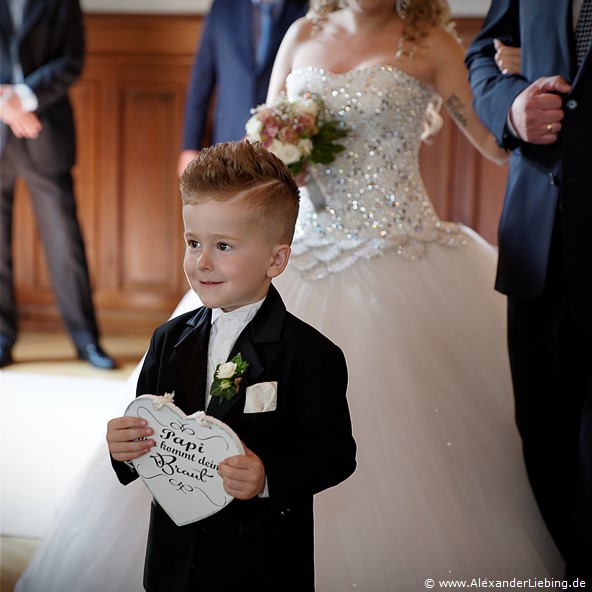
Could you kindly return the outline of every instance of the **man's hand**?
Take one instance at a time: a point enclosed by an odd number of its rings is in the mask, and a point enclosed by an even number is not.
[[[494,45],[496,52],[494,58],[497,65],[502,74],[520,74],[521,70],[521,48],[506,45],[495,38]]]
[[[38,118],[34,113],[23,110],[20,98],[14,91],[11,85],[0,85],[0,120],[7,124],[16,137],[32,139],[36,138],[40,132],[42,127]]]
[[[261,459],[244,445],[246,455],[238,455],[227,458],[218,465],[218,472],[223,479],[224,488],[227,493],[238,499],[245,500],[251,499],[263,491],[265,484],[265,470]]]
[[[146,428],[147,424],[146,420],[135,417],[119,417],[108,422],[108,428],[106,437],[110,453],[114,460],[126,462],[139,457],[147,453],[155,444],[153,440],[145,440],[141,439],[151,436],[154,431],[150,428]]]
[[[550,144],[556,141],[562,126],[561,122],[564,116],[562,105],[562,99],[560,95],[569,92],[571,87],[562,76],[541,77],[529,86],[517,96],[512,105],[510,112],[510,120],[515,132],[524,141],[535,144]]]

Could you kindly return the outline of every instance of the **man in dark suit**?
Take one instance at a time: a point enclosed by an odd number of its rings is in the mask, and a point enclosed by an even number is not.
[[[214,0],[205,22],[198,51],[192,72],[186,100],[182,151],[179,158],[178,170],[180,175],[185,167],[196,155],[198,150],[208,143],[208,118],[211,103],[215,102],[211,143],[238,140],[245,136],[245,124],[250,116],[250,109],[265,102],[274,59],[282,39],[290,25],[305,14],[308,3],[304,0]]]
[[[0,98],[1,104],[0,145],[1,163],[0,178],[1,192],[0,217],[0,367],[12,363],[12,349],[17,337],[17,315],[13,281],[13,266],[11,250],[12,220],[15,181],[17,177],[23,178],[29,189],[57,301],[66,327],[81,358],[100,368],[111,369],[115,363],[100,347],[82,236],[76,214],[76,207],[71,170],[75,162],[75,133],[73,116],[67,90],[79,77],[83,68],[84,38],[83,21],[78,0],[0,0]]]
[[[181,176],[186,248],[184,267],[189,282],[205,306],[165,323],[155,331],[138,382],[137,395],[174,393],[174,403],[188,415],[203,409],[235,430],[245,446],[246,454],[227,458],[218,466],[226,491],[236,499],[216,514],[186,526],[177,527],[158,504],[152,503],[144,579],[147,592],[168,592],[257,590],[261,592],[314,592],[313,495],[346,479],[354,471],[356,450],[346,397],[347,373],[343,352],[315,329],[288,313],[271,280],[283,272],[288,261],[298,208],[299,191],[287,167],[261,146],[234,141],[203,149]],[[125,463],[150,452],[154,442],[144,420],[126,416],[110,421],[107,436],[114,467],[124,485],[138,477]],[[228,400],[219,398],[209,388],[222,363],[240,354],[249,366]],[[263,385],[274,393],[261,408],[251,404],[252,393]]]
[[[513,150],[504,206],[499,228],[499,260],[496,288],[508,296],[508,342],[515,394],[517,423],[521,434],[529,479],[546,522],[567,563],[567,576],[592,580],[592,234],[588,228],[592,215],[592,169],[588,144],[592,135],[592,58],[589,35],[592,31],[592,2],[588,0],[494,0],[482,30],[467,51],[466,61],[475,98],[474,108],[501,145]],[[522,75],[502,75],[494,62],[496,38],[508,45],[522,46]]]

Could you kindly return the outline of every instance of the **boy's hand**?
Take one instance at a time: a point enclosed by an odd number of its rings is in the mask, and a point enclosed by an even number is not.
[[[265,484],[265,470],[261,459],[250,450],[243,443],[246,455],[238,455],[227,458],[218,465],[218,472],[223,479],[224,488],[227,493],[238,499],[245,500],[251,499],[263,491]]]
[[[119,417],[108,422],[108,428],[106,437],[110,453],[114,460],[126,462],[135,459],[147,453],[155,444],[153,440],[138,440],[153,434],[153,430],[147,427],[146,420],[136,417]]]

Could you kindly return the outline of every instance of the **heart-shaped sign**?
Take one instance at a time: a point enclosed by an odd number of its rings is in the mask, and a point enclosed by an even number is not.
[[[239,438],[233,430],[222,422],[201,412],[188,416],[173,404],[173,395],[168,394],[163,396],[143,395],[136,398],[126,409],[125,415],[145,419],[154,432],[150,438],[156,443],[150,452],[132,461],[136,470],[158,503],[178,526],[192,523],[215,513],[227,506],[234,499],[224,489],[222,480],[217,471],[218,463],[231,456],[245,453]]]

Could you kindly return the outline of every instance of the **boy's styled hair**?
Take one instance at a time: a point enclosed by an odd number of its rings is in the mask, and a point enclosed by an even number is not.
[[[239,195],[245,199],[242,205],[252,214],[253,220],[260,228],[268,240],[275,243],[292,243],[299,205],[299,190],[294,178],[285,164],[258,142],[239,141],[222,143],[201,149],[195,159],[188,164],[180,179],[180,186],[183,205],[195,205],[210,199],[226,201]]]

